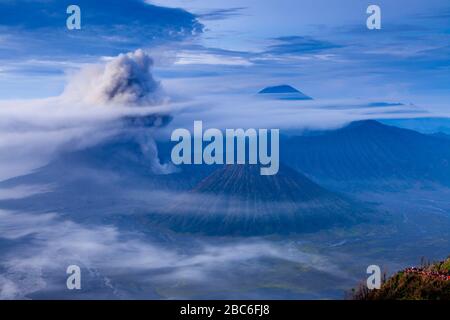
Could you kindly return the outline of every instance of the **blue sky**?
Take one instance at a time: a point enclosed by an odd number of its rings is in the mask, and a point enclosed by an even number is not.
[[[397,100],[414,103],[443,103],[448,101],[450,77],[450,3],[444,0],[414,1],[375,1],[345,0],[341,1],[249,0],[192,0],[62,1],[58,0],[24,1],[2,0],[0,7],[0,99],[45,97],[58,94],[64,89],[66,74],[85,64],[139,48],[155,52],[160,59],[156,59],[156,72],[161,80],[195,79],[197,89],[189,87],[189,80],[184,91],[196,90],[251,93],[263,86],[284,83],[292,84],[311,96],[318,98],[361,98]],[[82,31],[68,31],[65,27],[66,7],[74,2],[82,9]],[[366,9],[369,4],[378,4],[382,11],[382,30],[371,31],[366,28]]]

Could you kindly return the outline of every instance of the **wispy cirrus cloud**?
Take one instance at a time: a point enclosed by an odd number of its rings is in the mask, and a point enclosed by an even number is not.
[[[202,12],[197,12],[198,18],[202,20],[202,21],[207,20],[221,20],[242,15],[246,9],[246,7],[232,7],[234,8],[216,9],[212,9],[208,11],[201,13]]]
[[[343,46],[331,42],[317,39],[307,36],[283,36],[272,39],[275,43],[269,46],[265,53],[276,54],[276,55],[293,54],[300,55],[302,54],[317,53],[325,51],[328,51],[332,49],[340,48]]]

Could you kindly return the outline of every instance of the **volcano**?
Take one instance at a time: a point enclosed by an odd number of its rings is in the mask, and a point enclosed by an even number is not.
[[[263,95],[263,96],[275,99],[284,100],[312,100],[312,98],[306,95],[300,91],[293,87],[289,85],[279,85],[277,86],[267,87],[261,90],[258,94]]]
[[[318,185],[300,173],[282,164],[277,175],[269,176],[261,176],[259,165],[226,165],[211,174],[200,182],[191,192],[180,197],[164,212],[151,215],[150,220],[178,232],[193,233],[200,233],[210,235],[257,235],[311,232],[337,226],[349,226],[365,220],[365,209],[360,205],[327,190]]]
[[[293,168],[301,171],[322,185],[340,190],[346,190],[350,188],[369,188],[396,189],[406,187],[413,184],[428,182],[450,186],[450,140],[409,130],[383,124],[373,120],[365,120],[351,123],[343,128],[306,136],[295,136],[280,140],[280,156],[282,160],[289,163]]]

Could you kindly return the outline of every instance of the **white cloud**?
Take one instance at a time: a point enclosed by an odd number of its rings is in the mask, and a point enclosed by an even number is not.
[[[221,55],[205,53],[183,52],[179,52],[177,56],[175,64],[182,65],[188,65],[192,64],[203,65],[209,65],[244,66],[250,66],[254,64],[250,61],[241,57],[235,56]]]
[[[64,98],[77,100],[85,103],[92,104],[149,105],[153,105],[161,103],[160,85],[153,77],[150,70],[153,64],[152,58],[142,50],[140,49],[132,53],[122,54],[106,63],[106,65],[97,65],[84,68],[81,72],[74,76],[63,94]]]
[[[200,282],[210,282],[211,278],[235,264],[265,257],[284,260],[306,265],[311,268],[328,273],[332,266],[328,260],[318,255],[301,252],[288,244],[273,243],[259,239],[234,240],[227,243],[207,243],[197,239],[185,250],[165,244],[164,246],[151,240],[147,240],[135,233],[128,234],[110,226],[87,226],[57,217],[59,214],[35,214],[4,211],[0,210],[0,238],[10,240],[27,240],[19,248],[15,248],[11,255],[6,252],[1,252],[0,266],[4,271],[0,278],[0,298],[25,298],[28,294],[54,287],[54,281],[59,277],[52,278],[45,275],[62,272],[61,277],[65,276],[64,271],[69,263],[80,263],[85,270],[95,270],[100,274],[106,285],[114,287],[114,277],[124,274],[130,276],[134,274],[140,275],[143,281],[149,281],[155,283],[171,283],[183,280],[191,283]],[[159,270],[157,276],[152,276],[150,272]]]
[[[51,191],[52,187],[48,185],[37,185],[35,186],[20,186],[9,188],[0,188],[0,200],[19,199],[25,198],[31,196]]]

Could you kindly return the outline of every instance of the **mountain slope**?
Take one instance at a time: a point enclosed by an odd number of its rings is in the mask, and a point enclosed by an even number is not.
[[[278,174],[270,176],[262,176],[260,173],[260,167],[256,165],[226,165],[213,173],[203,180],[194,188],[194,192],[226,196],[230,196],[242,199],[246,199],[250,198],[268,201],[308,201],[328,195],[327,191],[302,175],[286,166],[282,166]]]
[[[411,183],[427,181],[450,185],[450,141],[409,130],[385,125],[375,121],[368,120],[355,122],[341,129],[330,131],[316,135],[289,137],[281,141],[281,157],[282,161],[323,183],[343,188],[347,188],[351,183],[369,183],[390,184],[396,181]]]
[[[359,222],[366,221],[369,210],[322,188],[301,174],[285,166],[281,166],[278,174],[273,176],[260,176],[259,166],[253,165],[227,165],[214,172],[202,181],[188,194],[178,198],[173,206],[169,206],[164,212],[147,216],[149,221],[160,224],[180,232],[209,234],[210,235],[246,235],[279,234],[309,232],[336,226],[348,226]]]
[[[151,142],[147,143],[143,142],[135,134],[119,134],[93,146],[75,151],[65,150],[55,159],[46,165],[28,174],[0,182],[0,189],[25,190],[42,189],[46,192],[38,192],[25,197],[0,199],[0,208],[13,210],[56,211],[72,214],[76,214],[77,218],[83,216],[91,218],[98,214],[109,212],[113,213],[143,211],[147,206],[142,202],[152,202],[157,195],[139,196],[136,200],[134,195],[129,195],[135,191],[142,192],[179,192],[185,190],[189,190],[214,169],[207,166],[192,166],[188,165],[177,168],[167,168],[167,160],[156,161],[156,151],[144,149],[148,146],[153,147]]]
[[[421,134],[410,130],[384,125],[375,121],[358,121],[341,129],[300,136],[282,137],[280,143],[280,161],[324,186],[343,191],[371,188],[396,189],[418,183],[432,182],[450,186],[450,140],[437,136]],[[151,188],[178,190],[188,190],[217,168],[205,165],[197,166],[186,165],[178,167],[170,174],[159,174],[154,172],[155,166],[148,150],[143,150],[141,141],[132,135],[123,134],[86,149],[73,152],[64,152],[58,159],[28,175],[0,183],[0,187],[8,187],[23,184],[41,184],[56,183],[60,185],[78,178],[89,178],[86,172],[112,174],[119,177],[122,184],[137,184]],[[171,143],[157,143],[158,155],[161,163],[170,163]]]

